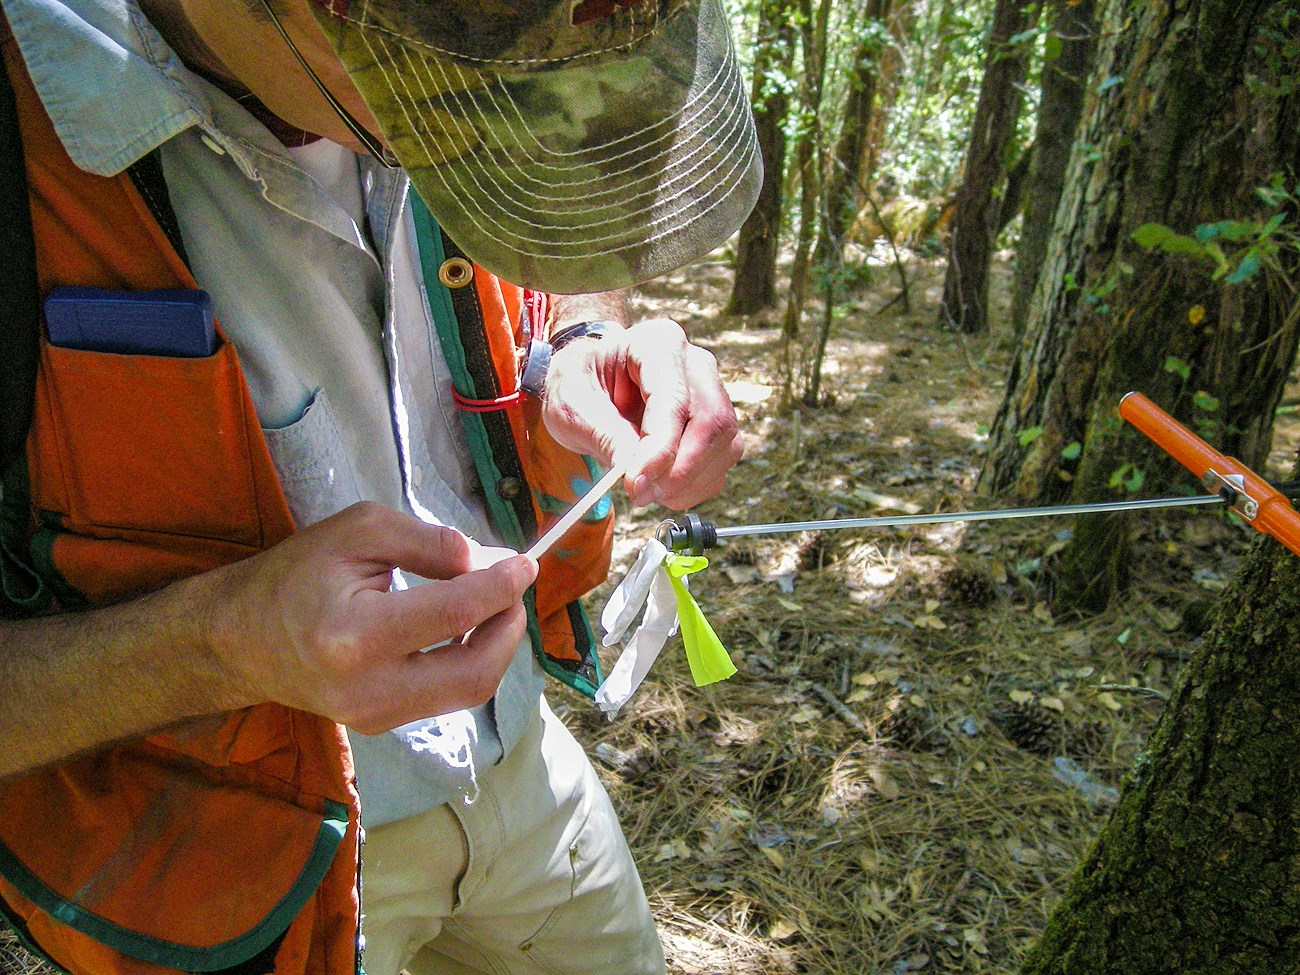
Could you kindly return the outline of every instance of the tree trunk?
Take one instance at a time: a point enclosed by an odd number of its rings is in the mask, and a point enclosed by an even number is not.
[[[758,11],[757,48],[753,70],[752,101],[759,147],[764,169],[764,177],[756,204],[738,233],[734,281],[727,312],[734,315],[748,315],[776,306],[776,270],[783,197],[782,192],[786,150],[785,123],[789,108],[786,80],[790,76],[794,45],[794,32],[784,0],[763,0]]]
[[[1031,171],[1038,155],[1036,142],[1024,149],[1007,169],[1004,188],[998,207],[998,215],[994,225],[994,239],[1016,218],[1022,208]]]
[[[796,154],[801,190],[800,221],[789,285],[789,294],[783,318],[782,398],[788,402],[793,398],[796,349],[805,302],[811,282],[812,255],[818,229],[822,182],[819,163],[821,138],[820,116],[829,16],[832,0],[821,0],[814,15],[813,0],[799,0],[801,41],[804,57],[804,70],[801,88],[801,128],[796,147]]]
[[[866,159],[864,150],[874,111],[881,55],[886,45],[887,25],[892,0],[868,0],[864,14],[865,22],[854,50],[841,131],[832,155],[825,196],[831,231],[829,245],[842,247],[858,208],[859,188],[863,177],[862,166]]]
[[[1220,602],[1206,642],[1187,669],[1117,807],[1021,970],[1021,975],[1239,975],[1300,971],[1300,788],[1300,700],[1295,649],[1300,643],[1300,560],[1272,539],[1259,539]]]
[[[1206,262],[1139,248],[1131,239],[1135,229],[1153,222],[1184,232],[1225,218],[1266,220],[1273,211],[1255,192],[1275,174],[1300,172],[1300,99],[1293,79],[1300,60],[1293,38],[1295,3],[1264,0],[1105,0],[1098,58],[1040,282],[1031,303],[1026,335],[993,429],[981,486],[1039,503],[1093,500],[1112,493],[1114,474],[1144,472],[1143,491],[1164,489],[1177,469],[1142,438],[1122,429],[1114,415],[1116,401],[1131,388],[1141,390],[1226,452],[1256,466],[1268,450],[1273,414],[1296,352],[1298,326],[1293,281],[1300,257],[1293,244],[1278,251],[1276,267],[1233,284],[1212,280]],[[1063,560],[1056,596],[1058,608],[1095,608],[1114,595],[1116,580],[1098,568],[1127,563],[1127,537],[1114,520],[1080,520]],[[1282,208],[1294,224],[1294,200]]]
[[[1028,179],[1025,198],[1024,219],[1017,251],[1012,311],[1013,326],[1017,335],[1023,334],[1028,305],[1044,259],[1055,212],[1060,199],[1094,55],[1096,37],[1095,0],[1052,0],[1052,24],[1043,71],[1035,142],[1036,150]]]
[[[881,149],[885,144],[889,122],[900,88],[900,73],[903,63],[902,53],[915,23],[915,9],[913,3],[891,4],[891,13],[888,23],[889,39],[881,51],[877,67],[875,106],[870,117],[863,146],[863,155],[858,168],[860,181],[866,187],[872,183]]]
[[[1008,41],[1027,30],[1034,20],[1024,0],[996,0],[987,51],[984,74],[949,239],[947,271],[939,320],[969,334],[986,328],[988,269],[1000,211],[998,193],[1006,177],[1007,155],[1023,100],[1022,87],[1028,71],[1028,46],[1023,41],[1012,45]]]

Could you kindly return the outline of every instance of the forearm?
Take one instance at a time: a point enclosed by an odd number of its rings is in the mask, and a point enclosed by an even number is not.
[[[325,716],[370,735],[414,720],[478,705],[489,700],[514,657],[527,622],[522,597],[536,576],[536,563],[517,556],[474,570],[464,535],[373,503],[361,503],[297,533],[262,553],[176,583],[136,600],[101,609],[0,625],[0,777],[45,765],[123,738],[146,733],[184,718],[271,702]],[[398,566],[432,581],[405,591],[391,590],[392,570]]]
[[[104,608],[0,625],[0,777],[32,769],[120,739],[145,733],[187,717],[231,709],[251,702],[238,692],[234,678],[211,650],[209,632],[213,573],[176,583],[149,596]]]

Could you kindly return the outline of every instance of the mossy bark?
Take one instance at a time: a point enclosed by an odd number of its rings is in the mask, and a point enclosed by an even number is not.
[[[1021,975],[1255,975],[1300,972],[1300,690],[1300,560],[1273,540],[1260,538],[1217,607],[1214,622],[1162,718],[1117,807],[1021,970]]]
[[[1082,110],[1096,43],[1095,0],[1050,0],[1051,37],[1055,39],[1056,57],[1047,57],[1042,70],[1041,91],[1035,135],[1035,149],[1025,195],[1024,220],[1016,255],[1012,318],[1015,333],[1022,334],[1029,305],[1048,246],[1054,216],[1064,187],[1074,137]]]

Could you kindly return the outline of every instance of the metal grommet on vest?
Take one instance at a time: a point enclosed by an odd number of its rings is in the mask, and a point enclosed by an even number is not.
[[[518,477],[507,476],[501,478],[498,482],[496,487],[497,493],[502,499],[509,501],[519,496],[523,488],[523,483]]]
[[[473,265],[467,259],[460,257],[453,257],[444,261],[440,266],[438,272],[439,281],[446,287],[450,289],[456,289],[466,286],[473,280],[474,272]]]

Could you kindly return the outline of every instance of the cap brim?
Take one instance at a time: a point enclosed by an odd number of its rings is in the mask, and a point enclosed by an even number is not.
[[[471,65],[432,50],[432,46],[351,20],[334,24],[331,33],[344,63],[418,192],[445,230],[471,258],[507,281],[554,293],[602,292],[634,285],[701,257],[727,239],[742,223],[757,197],[762,173],[749,104],[719,0],[697,0],[677,9],[632,46],[559,61],[494,61]]]

